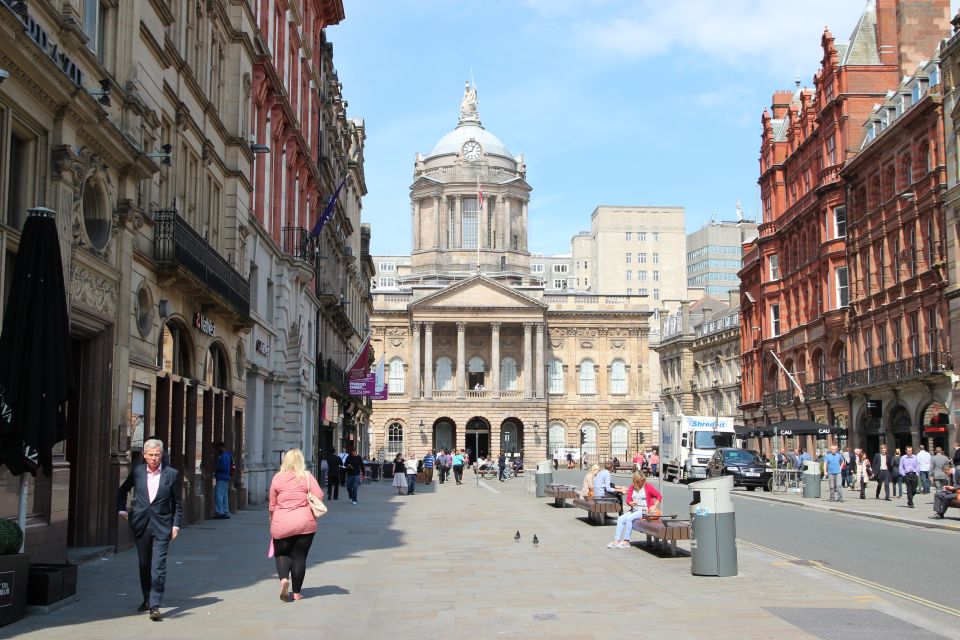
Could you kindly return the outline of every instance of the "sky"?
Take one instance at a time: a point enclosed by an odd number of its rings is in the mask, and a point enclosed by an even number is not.
[[[427,153],[457,122],[465,79],[476,81],[481,121],[515,156],[524,152],[531,195],[529,210],[529,251],[540,254],[569,253],[571,236],[590,229],[590,213],[599,205],[685,206],[687,231],[697,230],[711,219],[733,220],[738,199],[747,218],[758,218],[760,118],[774,91],[794,88],[795,77],[810,88],[822,57],[821,38],[826,25],[839,42],[848,40],[866,4],[865,0],[805,0],[797,4],[762,0],[344,0],[346,20],[327,29],[349,117],[364,119],[366,129],[364,221],[372,225],[372,254],[410,254],[410,192],[416,152]],[[960,0],[950,0],[955,14]]]

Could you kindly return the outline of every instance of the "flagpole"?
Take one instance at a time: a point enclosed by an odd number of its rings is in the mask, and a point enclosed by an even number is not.
[[[479,171],[477,177],[477,200],[478,204],[477,221],[477,235],[476,239],[477,245],[477,272],[479,276],[481,271],[480,260],[480,249],[481,227],[480,222],[482,218],[483,202],[482,194],[479,176]]]

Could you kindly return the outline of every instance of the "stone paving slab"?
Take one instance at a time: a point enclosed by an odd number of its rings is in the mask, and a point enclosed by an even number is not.
[[[417,496],[399,496],[386,482],[362,486],[359,505],[333,500],[312,547],[302,602],[281,603],[272,560],[265,558],[268,536],[265,510],[253,508],[227,520],[185,529],[171,548],[163,623],[154,623],[134,611],[139,602],[135,550],[83,564],[79,579],[80,602],[47,615],[36,614],[0,630],[1,637],[69,640],[128,638],[144,634],[179,638],[290,638],[294,632],[329,632],[341,637],[400,638],[445,637],[453,627],[471,638],[609,638],[629,630],[630,638],[709,638],[713,640],[756,638],[816,638],[763,608],[798,607],[876,610],[952,638],[956,618],[872,592],[868,589],[741,545],[738,551],[740,575],[729,579],[691,576],[689,557],[659,557],[641,548],[606,550],[614,528],[589,525],[576,509],[555,509],[551,500],[528,496],[524,480],[475,482],[469,473],[466,482],[418,489]],[[531,539],[536,532],[542,544],[534,549]],[[523,541],[512,541],[519,528]]]

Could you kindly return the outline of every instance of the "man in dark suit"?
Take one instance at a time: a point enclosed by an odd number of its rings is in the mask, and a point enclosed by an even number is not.
[[[139,570],[143,601],[137,611],[149,611],[150,619],[154,621],[163,620],[159,610],[165,586],[167,552],[169,543],[177,537],[182,516],[180,472],[170,467],[162,467],[163,443],[158,439],[149,439],[144,444],[144,464],[135,466],[119,489],[117,500],[117,506],[120,517],[129,521],[135,538],[139,559]],[[128,511],[127,496],[131,489],[135,490],[134,507]]]
[[[892,477],[893,463],[893,455],[889,453],[886,444],[881,444],[879,453],[875,454],[872,465],[872,472],[878,484],[877,485],[875,499],[879,499],[881,485],[883,486],[885,495],[885,500],[889,502],[890,485],[890,481]]]
[[[341,456],[332,451],[328,459],[328,472],[327,491],[326,495],[333,500],[338,500],[340,484],[341,473],[345,473]]]

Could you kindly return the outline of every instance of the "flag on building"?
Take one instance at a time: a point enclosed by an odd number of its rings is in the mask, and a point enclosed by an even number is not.
[[[482,188],[480,183],[479,174],[477,177],[477,193],[478,207],[478,211],[481,211],[483,207],[483,195]]]
[[[318,219],[311,232],[311,236],[318,237],[322,231],[323,228],[332,216],[335,210],[335,206],[341,190],[345,184],[347,179],[345,176],[332,196]]]
[[[346,372],[349,380],[358,380],[367,376],[369,372],[370,364],[371,349],[370,340],[372,332],[368,332],[356,355],[351,361]]]

